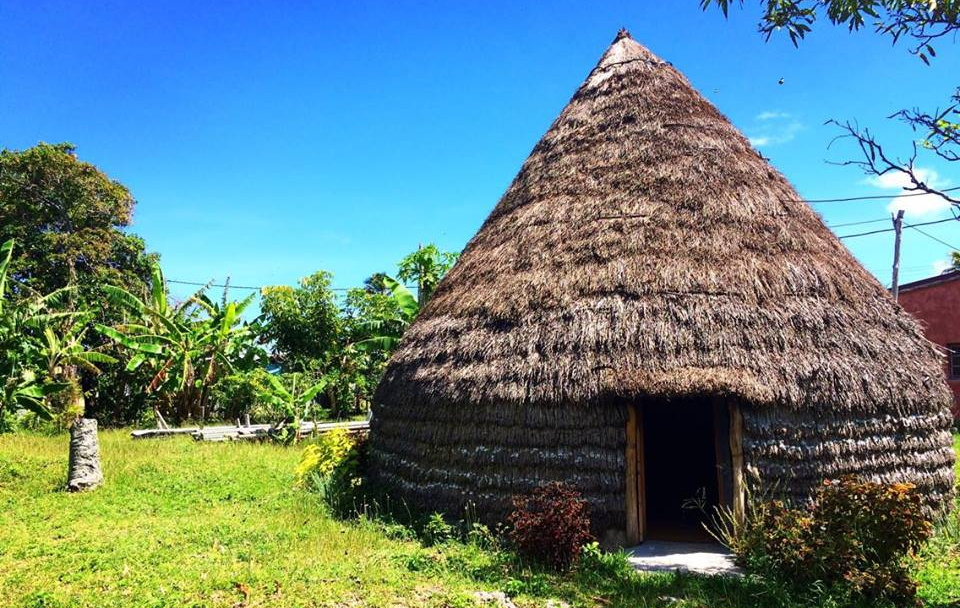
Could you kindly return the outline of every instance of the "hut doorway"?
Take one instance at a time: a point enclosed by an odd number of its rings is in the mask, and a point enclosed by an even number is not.
[[[735,500],[741,485],[739,471],[742,466],[739,455],[741,424],[737,406],[691,398],[664,402],[652,402],[628,408],[626,465],[627,469],[627,543],[634,544],[650,539],[709,543],[712,539],[703,526],[719,504],[738,509],[742,500]]]

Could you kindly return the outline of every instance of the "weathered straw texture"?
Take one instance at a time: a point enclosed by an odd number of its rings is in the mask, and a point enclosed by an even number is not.
[[[761,474],[797,464],[798,484],[839,469],[920,483],[937,503],[950,491],[948,394],[939,357],[918,326],[851,255],[786,181],[676,69],[621,33],[532,152],[512,184],[404,338],[378,389],[372,433],[375,458],[385,477],[422,497],[476,487],[480,469],[500,466],[485,450],[514,449],[510,467],[524,470],[521,479],[563,477],[535,462],[544,449],[574,448],[597,438],[551,439],[543,435],[550,423],[522,432],[525,415],[545,416],[553,408],[584,434],[618,426],[621,437],[602,444],[618,451],[622,445],[623,403],[680,396],[724,396],[752,406],[746,460]],[[500,411],[519,428],[515,444],[491,413]],[[564,474],[583,476],[593,465],[570,460]],[[527,481],[500,485],[502,498]],[[592,499],[597,505],[615,498],[597,493]],[[610,417],[594,420],[592,410],[608,411]],[[622,479],[603,486],[622,492]]]

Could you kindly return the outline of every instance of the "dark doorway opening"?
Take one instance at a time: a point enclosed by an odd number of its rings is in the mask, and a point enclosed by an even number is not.
[[[717,440],[726,434],[718,434],[718,417],[712,404],[701,400],[692,399],[646,404],[642,407],[644,490],[647,539],[696,542],[708,542],[713,540],[703,526],[714,512],[714,508],[720,503],[720,484],[722,476],[718,474],[718,459],[729,446]]]

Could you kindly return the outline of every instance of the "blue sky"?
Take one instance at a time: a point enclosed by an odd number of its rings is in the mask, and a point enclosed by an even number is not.
[[[373,271],[393,271],[395,262],[420,243],[435,242],[444,249],[460,250],[489,213],[528,154],[621,27],[678,68],[772,159],[807,199],[896,194],[896,184],[871,182],[855,169],[826,163],[855,156],[855,149],[841,141],[827,148],[837,132],[825,120],[855,118],[904,154],[911,134],[885,116],[903,107],[943,105],[957,80],[960,48],[943,40],[932,68],[871,32],[852,34],[824,23],[796,50],[784,36],[765,43],[755,28],[759,6],[752,2],[725,21],[717,11],[700,12],[698,0],[590,2],[386,2],[48,2],[0,2],[0,146],[19,150],[40,141],[76,143],[79,154],[128,186],[138,200],[133,229],[161,254],[167,278],[194,281],[230,278],[237,285],[285,284],[321,268],[334,272],[336,287],[356,286]],[[904,233],[902,281],[933,275],[951,249],[910,229]],[[845,240],[855,255],[885,284],[890,280],[892,233]],[[871,201],[815,205],[829,224],[887,218],[889,198]],[[923,197],[909,200],[908,222],[947,218],[950,211]],[[920,162],[940,186],[960,185],[948,166]],[[958,225],[949,222],[924,229],[932,235],[960,247]],[[889,227],[880,223],[835,229],[842,234]]]

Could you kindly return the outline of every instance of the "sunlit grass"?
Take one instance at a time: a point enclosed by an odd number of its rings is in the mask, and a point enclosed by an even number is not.
[[[506,591],[521,606],[543,606],[553,598],[584,606],[762,607],[773,606],[814,606],[833,600],[812,594],[797,598],[773,582],[676,575],[639,575],[628,571],[586,572],[558,575],[522,566],[511,554],[455,543],[427,549],[414,540],[399,539],[374,521],[341,522],[328,517],[312,495],[293,489],[293,474],[300,450],[261,444],[201,444],[186,438],[134,441],[122,430],[100,433],[106,484],[94,492],[74,495],[62,491],[66,468],[67,440],[66,436],[0,435],[0,607],[58,607],[137,608],[144,607],[471,606],[473,590]],[[960,559],[949,535],[941,532],[936,556],[929,556],[921,572],[921,593],[930,605],[948,606],[960,587]]]

